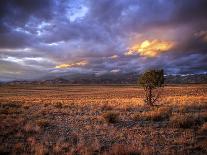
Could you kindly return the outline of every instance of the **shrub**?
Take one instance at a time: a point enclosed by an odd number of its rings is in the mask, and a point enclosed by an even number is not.
[[[63,104],[60,102],[56,103],[54,106],[57,108],[63,108]]]
[[[114,144],[109,151],[110,152],[105,152],[105,154],[110,155],[140,155],[141,153],[136,149],[130,146],[127,146],[119,144]]]
[[[40,119],[36,121],[36,124],[41,127],[45,127],[44,128],[50,125],[50,122],[48,120],[42,119]]]
[[[207,109],[207,105],[202,103],[203,104],[199,103],[195,104],[194,102],[194,104],[184,105],[180,106],[179,108],[179,112],[186,113],[196,112],[201,111]]]
[[[171,114],[171,110],[170,108],[162,107],[164,108],[160,108],[153,110],[155,111],[151,111],[139,113],[134,116],[134,120],[139,121],[139,120],[150,121],[161,121],[166,119],[170,119],[169,118]]]
[[[0,105],[4,108],[21,108],[21,105],[17,103],[8,103]]]
[[[32,134],[33,133],[40,133],[41,129],[40,126],[36,125],[38,124],[27,123],[23,128],[25,132]]]
[[[101,110],[106,111],[114,109],[113,108],[113,107],[107,104],[104,104],[101,108]]]
[[[200,135],[201,134],[207,135],[207,123],[204,123],[201,127],[199,131]]]
[[[199,117],[199,115],[188,114],[182,115],[184,114],[177,114],[175,115],[170,118],[170,123],[169,121],[170,126],[178,128],[189,128],[194,127],[198,125],[202,124],[203,120]]]
[[[202,154],[207,154],[207,146],[206,148],[207,144],[207,140],[205,139],[203,140],[202,140],[198,142],[197,143],[194,147],[194,150],[198,150],[202,152]]]
[[[118,122],[119,117],[118,113],[112,112],[108,112],[103,115],[103,116],[105,120],[109,123],[114,123]]]
[[[43,155],[48,154],[48,149],[42,144],[38,143],[33,146],[34,148],[34,154],[37,155]]]
[[[207,112],[201,112],[199,115],[200,118],[205,122],[207,122]]]

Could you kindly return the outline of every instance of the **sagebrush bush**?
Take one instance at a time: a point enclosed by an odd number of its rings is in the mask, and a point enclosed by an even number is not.
[[[36,133],[36,134],[41,132],[41,127],[36,124],[28,123],[24,126],[23,125],[23,130],[28,133],[31,134]]]
[[[119,118],[119,114],[111,111],[110,112],[104,113],[103,117],[104,117],[105,120],[109,123],[114,123],[118,122]]]
[[[205,111],[207,108],[207,104],[200,103],[196,104],[195,103],[193,104],[183,105],[179,107],[178,111],[182,113],[188,113],[200,111]]]
[[[60,102],[56,103],[54,106],[57,108],[63,108],[63,104]]]
[[[48,120],[44,119],[40,119],[36,121],[36,124],[41,127],[47,127],[51,124],[50,123]]]
[[[106,111],[114,109],[113,108],[111,105],[105,104],[101,107],[101,110]]]
[[[199,133],[202,134],[207,135],[207,122],[203,124],[199,130]]]
[[[132,147],[123,145],[115,144],[117,145],[113,145],[109,151],[104,153],[104,155],[140,155],[141,153],[136,149]]]
[[[191,128],[199,125],[202,124],[203,120],[203,119],[198,116],[200,115],[190,114],[175,114],[177,115],[173,115],[170,119],[169,124],[171,127],[180,128]]]
[[[201,112],[200,114],[199,112],[199,117],[205,122],[207,122],[207,112]]]
[[[166,107],[161,107],[163,108],[159,108],[152,111],[144,112],[136,114],[135,113],[134,120],[137,121],[141,121],[139,120],[148,121],[160,121],[164,120],[169,119],[169,115],[170,116],[172,111],[171,109]]]

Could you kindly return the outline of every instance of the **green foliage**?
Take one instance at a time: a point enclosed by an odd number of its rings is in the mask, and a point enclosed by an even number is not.
[[[145,72],[139,79],[138,83],[144,87],[146,94],[145,101],[148,105],[152,106],[154,102],[156,102],[159,96],[159,94],[155,95],[154,95],[152,90],[162,86],[164,83],[164,71],[162,70],[152,70]]]
[[[152,89],[156,88],[157,87],[161,87],[164,83],[164,71],[162,70],[151,70],[146,72],[139,78],[139,79],[138,83],[142,85],[142,86],[146,88],[149,87]]]

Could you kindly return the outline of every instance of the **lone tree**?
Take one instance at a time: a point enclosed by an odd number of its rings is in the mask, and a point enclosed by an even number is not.
[[[145,103],[151,106],[156,102],[159,97],[159,93],[155,94],[156,93],[152,91],[155,89],[163,86],[164,82],[164,73],[163,69],[159,70],[151,70],[147,71],[142,75],[141,76],[138,81],[139,84],[143,86],[146,94],[145,95]]]

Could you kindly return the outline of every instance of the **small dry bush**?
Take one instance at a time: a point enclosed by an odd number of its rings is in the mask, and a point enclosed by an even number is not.
[[[65,152],[69,152],[70,146],[70,144],[65,142],[60,142],[56,143],[53,147],[53,152],[56,154],[64,154]]]
[[[169,119],[170,116],[172,112],[171,108],[165,107],[161,107],[163,108],[158,108],[152,111],[143,112],[141,113],[135,114],[134,119],[136,121],[160,121],[164,120]]]
[[[44,127],[44,128],[49,126],[50,124],[50,122],[48,120],[44,119],[40,119],[35,122],[38,126],[43,127]]]
[[[103,118],[105,119],[107,123],[117,123],[119,120],[119,114],[115,112],[109,111],[111,112],[107,112],[103,114]]]
[[[110,148],[109,152],[103,153],[106,155],[140,155],[141,153],[135,149],[129,146],[119,145],[121,144],[116,144],[114,145],[113,145],[111,149]]]
[[[173,115],[170,119],[169,124],[171,127],[180,128],[190,128],[195,127],[202,124],[203,120],[200,116],[199,118],[199,115],[193,114],[177,114]]]
[[[20,108],[22,106],[20,104],[16,103],[4,103],[0,105],[2,106],[1,107],[5,109],[10,108]]]
[[[200,154],[205,154],[206,155],[207,153],[207,139],[203,139],[205,140],[197,141],[196,145],[191,149],[195,150],[195,152],[199,150]]]
[[[192,103],[188,105],[185,104],[180,106],[178,110],[179,112],[184,113],[196,112],[203,111],[207,110],[207,104],[203,103]]]
[[[18,142],[18,143],[15,144],[13,149],[12,152],[16,154],[19,154],[24,151],[24,147],[23,143]]]
[[[0,107],[1,108],[0,111],[1,114],[7,114],[5,115],[14,114],[20,114],[22,111],[21,107],[23,107],[19,104],[15,103],[9,103],[7,104],[1,104]]]
[[[200,134],[204,134],[207,135],[207,122],[205,123],[201,126],[201,127],[199,131]]]
[[[0,112],[2,114],[7,114],[5,115],[14,114],[20,114],[21,112],[21,110],[13,108],[9,108],[7,109],[2,109]]]
[[[63,108],[63,104],[60,102],[57,103],[53,105],[57,108],[61,108],[59,109]]]
[[[114,109],[113,108],[111,105],[105,104],[101,107],[101,110],[106,111]]]
[[[199,112],[199,117],[205,122],[207,122],[207,112],[201,112],[200,114]]]
[[[25,132],[32,134],[33,133],[40,133],[41,131],[41,127],[36,124],[31,123],[27,123],[23,128]]]
[[[36,144],[32,147],[34,147],[34,154],[37,155],[43,155],[48,154],[48,149],[42,144],[36,143],[38,144]]]

